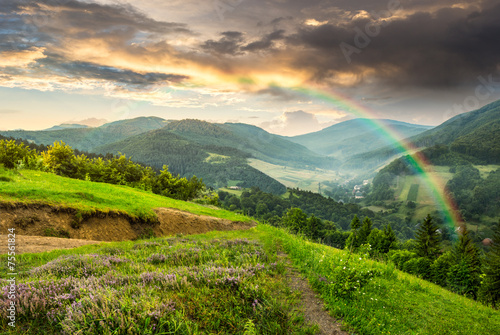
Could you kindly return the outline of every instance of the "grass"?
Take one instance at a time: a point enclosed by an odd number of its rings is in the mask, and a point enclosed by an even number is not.
[[[317,192],[320,183],[327,181],[337,181],[341,179],[337,171],[319,169],[309,170],[283,166],[269,163],[255,159],[249,159],[249,165],[277,180],[286,186],[292,188],[298,188],[305,190]],[[327,188],[323,185],[321,185],[323,189]]]
[[[478,169],[480,172],[481,178],[486,179],[489,174],[492,171],[494,171],[500,168],[500,165],[475,165],[474,167]]]
[[[260,229],[268,231],[290,256],[295,264],[306,276],[324,300],[330,312],[339,318],[343,318],[345,323],[358,334],[497,334],[500,327],[500,312],[448,291],[438,286],[397,270],[390,264],[384,264],[365,259],[363,255],[354,255],[349,258],[348,252],[313,243],[270,227],[261,226]]]
[[[31,289],[19,284],[19,289],[32,298],[24,302],[34,307],[19,312],[16,329],[12,334],[72,333],[99,334],[124,334],[122,323],[142,334],[223,334],[251,334],[253,329],[258,334],[314,334],[314,328],[305,324],[303,316],[296,308],[297,298],[285,285],[285,268],[276,258],[278,250],[284,250],[321,296],[330,312],[337,318],[342,318],[345,329],[359,334],[497,334],[500,327],[500,312],[395,269],[394,265],[375,262],[357,254],[349,256],[347,252],[311,242],[266,225],[260,225],[247,231],[214,232],[182,238],[159,238],[141,241],[104,243],[71,250],[62,250],[36,254],[25,254],[17,256],[18,283],[31,283]],[[50,299],[47,284],[53,289],[52,296],[59,295],[63,308]],[[47,299],[51,303],[42,308],[37,299]],[[0,273],[4,279],[7,271],[1,268]],[[6,256],[0,256],[0,262],[6,262]]]
[[[417,198],[420,184],[412,184],[408,192],[407,201],[417,202]]]
[[[235,238],[236,234],[213,233],[185,238],[163,238],[132,242],[108,243],[83,247],[68,251],[55,251],[38,254],[24,254],[17,257],[18,267],[16,294],[19,298],[16,305],[16,328],[7,325],[6,308],[9,302],[6,294],[0,292],[0,326],[10,334],[232,334],[315,334],[317,327],[306,324],[303,316],[297,307],[298,296],[283,285],[285,266],[277,261],[275,245],[254,240]],[[255,233],[248,232],[247,236],[257,237]],[[2,280],[2,286],[7,284]]]
[[[235,221],[251,221],[248,217],[224,210],[211,208],[188,202],[173,199],[153,194],[153,193],[125,186],[114,185],[84,181],[62,177],[53,174],[38,171],[24,170],[19,172],[0,169],[0,175],[13,180],[9,182],[0,182],[0,201],[4,202],[41,203],[57,206],[74,208],[83,213],[91,213],[98,210],[104,212],[114,211],[125,213],[133,217],[147,219],[156,216],[152,208],[165,207],[174,208],[201,215],[207,215]]]

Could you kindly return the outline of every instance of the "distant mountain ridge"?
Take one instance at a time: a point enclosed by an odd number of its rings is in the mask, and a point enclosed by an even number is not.
[[[304,146],[317,153],[343,159],[358,154],[371,151],[392,144],[395,140],[386,135],[386,130],[371,119],[359,118],[342,122],[331,126],[317,132],[291,137],[289,139]],[[379,122],[401,136],[402,139],[424,132],[434,127],[429,126],[419,125],[399,121],[384,119],[374,121]]]
[[[461,154],[467,155],[472,158],[481,160],[485,163],[500,163],[500,99],[479,109],[458,115],[448,120],[441,125],[409,138],[405,140],[420,149],[437,145],[443,145],[448,146],[451,151]],[[371,169],[385,165],[401,154],[394,146],[386,146],[370,152],[359,154],[351,157],[343,163],[342,168],[362,170]]]
[[[92,151],[96,147],[117,141],[129,137],[163,127],[169,121],[156,117],[140,117],[133,119],[123,120],[107,123],[99,127],[94,128],[84,127],[59,129],[40,131],[6,131],[0,132],[4,136],[9,137],[20,138],[32,141],[38,144],[50,144],[61,140],[76,149],[87,151]]]

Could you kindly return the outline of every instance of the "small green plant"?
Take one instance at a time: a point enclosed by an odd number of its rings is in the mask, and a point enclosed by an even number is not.
[[[257,335],[257,331],[255,327],[254,322],[250,319],[249,318],[245,324],[244,328],[245,330],[244,335]]]

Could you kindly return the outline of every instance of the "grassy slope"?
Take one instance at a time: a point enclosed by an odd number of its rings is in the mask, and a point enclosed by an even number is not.
[[[275,261],[276,251],[282,249],[289,254],[293,262],[307,277],[324,299],[329,310],[337,317],[342,318],[345,326],[359,334],[496,334],[500,326],[500,312],[489,308],[471,300],[452,293],[432,284],[396,270],[392,266],[364,259],[358,255],[351,257],[349,264],[346,264],[347,252],[309,242],[278,229],[264,225],[260,225],[247,231],[215,232],[189,237],[193,241],[212,241],[216,239],[246,238],[259,241],[270,257],[269,262]],[[117,242],[86,246],[72,250],[64,250],[38,254],[25,254],[18,256],[19,272],[24,272],[53,260],[62,255],[74,255],[95,253],[104,254],[121,250],[117,255],[143,262],[151,254],[162,250],[167,255],[164,239],[153,239],[161,245],[134,251],[141,242]],[[162,290],[160,295],[177,301],[177,306],[184,306],[182,312],[190,315],[190,319],[205,326],[225,319],[224,315],[234,313],[234,309],[223,312],[224,306],[219,306],[217,311],[206,311],[206,304],[213,304],[210,295],[218,292],[197,286],[194,290],[182,288],[178,291]],[[375,274],[365,286],[354,291],[353,297],[341,298],[332,293],[336,278],[333,269],[346,266],[359,272],[371,272]],[[120,271],[128,275],[138,274],[142,271],[178,271],[163,264],[157,269],[146,262],[141,267],[124,265]],[[274,286],[275,278],[267,276],[261,277],[264,281],[253,281],[252,285],[259,284],[264,291],[261,298],[269,297],[265,291],[278,288]],[[263,314],[259,322],[270,323],[275,321],[269,315]],[[207,312],[195,319],[191,313],[199,308],[200,312]],[[218,251],[222,255],[222,262],[227,256],[227,251]],[[189,320],[185,316],[177,315],[178,320]],[[332,284],[326,284],[319,279],[321,276]],[[256,260],[249,259],[241,265],[255,262]],[[34,280],[22,276],[22,281]],[[252,318],[250,313],[242,318]],[[190,257],[181,262],[190,262]],[[0,261],[6,261],[2,255]]]
[[[269,249],[280,245],[290,256],[295,265],[305,274],[324,299],[330,311],[337,317],[342,317],[346,325],[360,334],[496,334],[500,326],[500,312],[493,310],[471,300],[452,293],[437,286],[396,270],[391,266],[363,259],[359,255],[351,258],[350,263],[346,264],[347,254],[343,251],[312,243],[269,226],[259,225],[256,229],[232,232],[214,232],[194,238],[196,239],[245,237],[258,240]],[[43,202],[89,210],[93,209],[122,211],[134,214],[150,211],[152,207],[165,206],[177,208],[197,213],[242,220],[246,220],[242,217],[229,212],[207,208],[193,204],[159,197],[146,192],[124,187],[73,180],[35,171],[23,171],[24,178],[5,171],[1,174],[14,180],[10,182],[0,182],[0,193],[2,201]],[[62,255],[97,253],[105,254],[117,248],[128,252],[136,242],[121,242],[39,254],[27,254],[17,256],[18,271],[23,272],[46,263]],[[341,298],[333,292],[340,268],[346,266],[360,273],[373,272],[373,276],[366,286],[354,290],[352,297]],[[199,303],[203,305],[206,291],[200,289],[200,300],[182,300],[190,310],[196,310]],[[132,269],[125,266],[127,275],[141,267]],[[7,256],[0,256],[0,263],[5,264]],[[6,269],[2,267],[0,274],[4,277]],[[197,290],[186,293],[197,294]]]
[[[269,163],[256,159],[248,159],[249,165],[263,172],[288,187],[295,188],[297,187],[301,189],[317,192],[318,188],[318,183],[326,181],[336,181],[340,179],[339,175],[336,171],[320,169],[309,170],[290,167],[286,167]]]
[[[201,215],[206,215],[238,221],[250,221],[250,218],[227,211],[203,206],[196,204],[164,197],[155,194],[130,187],[83,181],[62,177],[49,173],[28,170],[22,171],[20,175],[15,172],[0,170],[0,176],[6,176],[14,180],[10,182],[0,182],[0,201],[7,202],[42,203],[59,206],[75,208],[83,212],[91,212],[97,210],[105,212],[114,211],[126,213],[134,217],[144,218],[154,215],[153,208],[162,207],[170,207]]]

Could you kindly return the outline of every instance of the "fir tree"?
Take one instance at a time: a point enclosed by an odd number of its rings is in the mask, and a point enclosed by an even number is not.
[[[384,240],[382,241],[381,252],[386,253],[390,251],[388,250],[394,249],[397,241],[397,238],[392,228],[390,223],[388,223],[386,227],[384,229]]]
[[[460,234],[459,239],[453,250],[454,265],[450,269],[448,276],[448,283],[452,291],[464,295],[470,296],[476,299],[480,283],[481,262],[479,256],[479,251],[472,240],[465,225],[460,227]]]
[[[368,237],[370,234],[372,230],[372,222],[370,218],[366,217],[365,217],[363,221],[363,223],[360,230],[359,229],[358,237],[356,242],[355,247],[358,247],[368,242]]]
[[[361,223],[357,215],[354,215],[350,225],[351,225],[351,233],[346,242],[346,248],[347,248],[352,252],[353,247],[357,247],[357,238],[358,230],[360,227]]]
[[[486,258],[484,264],[484,276],[479,293],[480,300],[496,308],[500,308],[500,221],[499,221],[492,239],[493,243],[492,243],[490,251],[486,254]]]
[[[435,259],[439,252],[439,247],[441,239],[438,226],[434,223],[433,218],[428,214],[416,232],[416,240],[417,244],[416,249],[417,255],[421,257],[425,257],[431,259]]]

